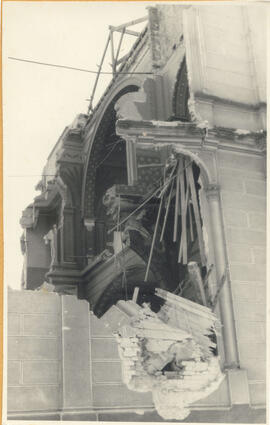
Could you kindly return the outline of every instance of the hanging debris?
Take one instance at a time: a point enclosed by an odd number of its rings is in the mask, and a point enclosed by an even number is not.
[[[218,388],[224,376],[221,371],[214,341],[216,334],[217,317],[206,307],[182,298],[161,289],[156,289],[156,295],[162,299],[164,304],[156,314],[145,304],[141,307],[133,301],[120,301],[108,311],[101,320],[111,328],[117,339],[122,366],[122,379],[130,390],[141,392],[151,391],[157,412],[165,419],[173,419],[182,420],[190,414],[190,404],[206,397]]]

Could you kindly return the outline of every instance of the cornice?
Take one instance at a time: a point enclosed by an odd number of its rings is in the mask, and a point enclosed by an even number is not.
[[[175,121],[171,122],[159,121],[141,121],[118,119],[116,126],[116,131],[118,135],[124,138],[137,143],[165,144],[179,144],[188,149],[219,150],[225,150],[235,152],[248,153],[261,156],[265,154],[266,148],[266,131],[251,132],[246,130],[239,130],[231,128],[217,127],[207,130],[207,134],[193,122],[187,122]]]

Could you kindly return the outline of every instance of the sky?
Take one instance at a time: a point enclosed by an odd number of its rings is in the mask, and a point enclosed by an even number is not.
[[[9,60],[8,57],[15,57],[42,62],[58,64],[95,70],[100,62],[108,35],[108,25],[116,26],[147,15],[147,3],[99,2],[21,2],[4,2],[3,7],[3,107],[4,194],[4,284],[16,288],[20,288],[23,259],[19,242],[22,231],[19,221],[23,209],[40,193],[33,190],[41,177],[42,170],[49,154],[65,127],[71,124],[77,114],[86,113],[95,78],[93,74]],[[108,84],[110,77],[102,76],[99,82],[95,98],[96,103]],[[136,41],[134,36],[127,36],[121,55]],[[105,59],[104,70],[110,71],[111,58],[109,54]],[[145,23],[131,29],[142,30]]]

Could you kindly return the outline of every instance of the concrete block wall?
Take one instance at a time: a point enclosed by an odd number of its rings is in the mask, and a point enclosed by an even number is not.
[[[10,291],[8,297],[8,411],[56,410],[60,407],[61,381],[60,333],[59,325],[60,305],[60,298],[54,294],[43,294],[36,292],[29,291],[25,292],[14,291]]]
[[[260,405],[265,404],[266,390],[265,386],[266,376],[266,282],[266,179],[264,171],[264,158],[254,155],[219,152],[219,181],[221,188],[221,199],[224,222],[224,229],[230,273],[237,338],[240,361],[240,367],[247,370],[251,405]]]
[[[121,366],[116,342],[114,338],[101,321],[89,312],[89,304],[72,296],[60,296],[56,294],[39,291],[16,291],[10,290],[8,296],[8,412],[12,414],[18,414],[23,412],[62,411],[67,415],[76,412],[83,412],[108,409],[153,408],[151,393],[139,393],[128,390],[122,382],[121,375]]]

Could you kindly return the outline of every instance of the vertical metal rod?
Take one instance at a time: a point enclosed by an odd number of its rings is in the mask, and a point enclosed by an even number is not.
[[[157,233],[160,216],[163,202],[163,195],[160,200],[159,208],[155,226],[153,237],[152,241],[151,248],[148,261],[146,272],[144,282],[147,282],[148,277],[151,263],[153,252],[154,247]]]
[[[88,114],[92,108],[93,100],[95,93],[96,89],[100,74],[105,57],[110,40],[110,36],[108,36],[107,42],[104,50],[102,58],[100,64],[98,68],[98,73],[96,74],[96,78],[92,92],[91,99],[90,97],[90,102],[88,110]]]

